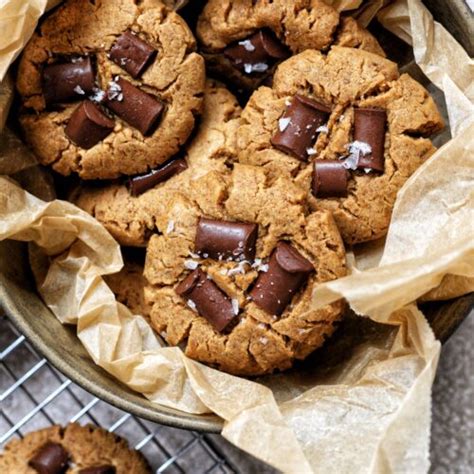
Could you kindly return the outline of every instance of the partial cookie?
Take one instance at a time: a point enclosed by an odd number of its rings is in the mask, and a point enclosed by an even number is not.
[[[271,179],[276,180],[283,176],[291,178],[305,193],[313,210],[331,210],[345,242],[352,244],[376,239],[386,234],[397,192],[414,172],[436,149],[427,137],[443,128],[443,122],[435,103],[424,88],[407,74],[399,76],[396,64],[379,56],[364,51],[341,47],[333,47],[327,56],[312,50],[308,50],[282,63],[275,74],[273,88],[260,87],[252,96],[243,112],[238,135],[238,162],[264,168]]]
[[[204,59],[195,52],[195,39],[183,19],[157,0],[103,0],[97,3],[86,0],[68,0],[43,22],[26,47],[20,60],[17,85],[23,104],[20,120],[26,140],[43,164],[50,165],[58,172],[65,175],[76,172],[84,179],[106,179],[142,173],[161,164],[178,152],[193,130],[197,116],[201,111],[205,78]]]
[[[204,112],[196,135],[192,140],[183,158],[187,164],[187,169],[175,175],[137,196],[133,196],[125,184],[115,184],[102,187],[82,185],[74,199],[75,203],[99,220],[122,245],[135,246],[144,246],[153,232],[166,233],[172,229],[173,223],[162,217],[168,201],[178,192],[186,193],[196,201],[205,212],[218,208],[225,193],[225,185],[228,173],[226,162],[233,160],[235,153],[235,142],[239,116],[241,111],[234,96],[216,82],[208,81],[204,97]]]
[[[128,255],[130,249],[127,249],[127,255],[124,255],[124,266],[122,270],[115,274],[104,276],[105,281],[115,295],[118,301],[128,307],[133,314],[149,317],[151,309],[150,305],[145,300],[145,295],[144,290],[147,282],[143,274],[144,267],[144,263],[137,258]]]
[[[82,474],[102,473],[107,474],[150,474],[151,470],[147,462],[139,452],[129,448],[127,441],[120,437],[103,429],[91,425],[83,426],[76,424],[69,424],[64,428],[56,426],[29,433],[22,439],[15,439],[6,445],[3,452],[0,456],[0,473],[5,474],[33,474],[39,472],[62,472]],[[103,471],[91,470],[98,467],[103,467]]]
[[[350,17],[342,18],[334,8],[319,0],[306,0],[295,2],[280,0],[271,1],[263,0],[209,0],[198,20],[197,35],[201,43],[202,52],[206,59],[208,70],[220,77],[247,91],[251,91],[270,78],[278,63],[292,55],[308,49],[327,50],[332,44],[363,49],[384,56],[384,52],[374,37]]]
[[[344,247],[331,213],[324,211],[308,212],[304,192],[286,175],[270,181],[265,168],[236,164],[222,206],[205,210],[189,195],[177,195],[168,205],[166,212],[167,220],[173,223],[169,232],[150,237],[145,265],[145,276],[150,284],[146,290],[146,299],[152,305],[151,320],[154,329],[172,345],[181,345],[189,357],[237,375],[257,375],[289,368],[295,359],[303,359],[316,348],[334,331],[334,324],[341,316],[344,307],[341,301],[316,311],[310,309],[312,289],[320,282],[336,279],[346,274]]]

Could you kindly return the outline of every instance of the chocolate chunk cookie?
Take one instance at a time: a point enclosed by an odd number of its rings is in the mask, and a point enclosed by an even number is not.
[[[333,218],[328,211],[307,212],[305,192],[286,175],[270,181],[264,168],[236,163],[218,206],[204,210],[190,194],[177,194],[168,204],[163,217],[168,221],[169,231],[151,236],[147,251],[144,274],[149,283],[144,297],[151,306],[151,324],[172,345],[181,345],[188,356],[233,374],[242,375],[257,375],[289,368],[295,359],[302,359],[322,344],[331,333],[343,310],[343,303],[339,302],[315,311],[310,309],[311,293],[316,284],[343,276],[346,272],[344,247]]]
[[[135,186],[117,183],[101,187],[82,185],[73,199],[75,203],[99,220],[122,245],[135,246],[145,246],[152,232],[166,233],[171,228],[168,220],[161,218],[168,202],[177,192],[186,193],[196,201],[203,210],[211,212],[220,206],[220,202],[224,193],[226,177],[229,172],[226,162],[234,160],[235,150],[236,131],[241,110],[234,96],[221,85],[213,81],[208,81],[204,97],[204,109],[199,129],[184,154],[171,162],[179,160],[180,164],[175,173],[155,185],[153,181],[134,178]],[[135,196],[131,194],[133,189],[144,192]],[[185,162],[186,169],[180,170]]]
[[[265,168],[270,182],[286,176],[304,191],[312,210],[331,210],[345,242],[352,244],[376,239],[386,234],[397,192],[414,172],[436,150],[427,137],[442,129],[443,122],[434,102],[425,89],[407,74],[399,75],[396,64],[377,55],[356,49],[334,46],[327,56],[310,49],[283,62],[276,71],[272,88],[262,86],[253,94],[243,112],[238,135],[238,162]]]
[[[68,0],[41,24],[22,54],[16,83],[23,104],[20,121],[27,141],[42,163],[65,175],[75,172],[83,179],[106,179],[146,172],[163,163],[178,152],[193,130],[197,116],[201,111],[205,79],[204,60],[195,51],[195,40],[185,22],[158,0],[103,0],[96,2],[85,0]]]
[[[295,2],[280,0],[269,1],[265,0],[209,0],[198,20],[197,33],[209,70],[220,77],[247,91],[252,91],[260,84],[269,80],[278,63],[292,55],[308,49],[325,51],[333,44],[363,49],[384,56],[384,52],[374,37],[350,17],[342,18],[334,8],[319,0],[306,0]]]
[[[0,456],[0,473],[5,474],[13,474],[56,473],[73,472],[79,474],[150,474],[151,470],[147,462],[139,452],[129,448],[128,443],[122,438],[103,429],[91,425],[83,426],[73,423],[65,427],[55,426],[27,434],[23,439],[15,439],[6,445],[3,452]]]

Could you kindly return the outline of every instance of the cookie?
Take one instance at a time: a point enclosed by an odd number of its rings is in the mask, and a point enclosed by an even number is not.
[[[243,111],[238,136],[238,162],[264,168],[270,181],[287,175],[304,192],[312,209],[331,211],[345,241],[350,244],[373,240],[386,235],[397,192],[421,164],[431,156],[435,149],[428,137],[443,128],[443,121],[433,100],[425,89],[407,74],[399,75],[396,64],[377,55],[356,49],[334,46],[326,56],[315,50],[307,50],[283,62],[276,71],[272,88],[262,86],[254,93]]]
[[[211,211],[218,206],[225,188],[224,177],[229,171],[226,162],[234,160],[236,131],[241,110],[234,96],[221,85],[213,81],[208,81],[204,96],[204,109],[199,128],[181,159],[187,163],[187,169],[150,188],[137,196],[132,196],[130,188],[121,182],[105,186],[89,186],[83,184],[73,198],[74,203],[89,213],[102,223],[120,244],[130,246],[145,246],[153,232],[167,233],[170,225],[168,220],[160,218],[164,213],[167,202],[178,192],[188,193],[205,210]]]
[[[319,283],[346,275],[344,246],[331,214],[326,211],[307,212],[305,193],[287,176],[282,176],[270,183],[264,168],[236,163],[232,172],[220,206],[204,210],[189,194],[176,195],[168,204],[165,215],[171,224],[169,232],[152,236],[148,245],[144,273],[149,284],[145,291],[145,298],[151,306],[151,325],[170,345],[180,345],[189,357],[235,375],[259,375],[289,368],[295,359],[303,359],[331,335],[344,307],[341,301],[315,311],[310,309],[312,289]]]
[[[127,441],[120,437],[103,429],[91,425],[83,426],[73,423],[63,428],[59,426],[54,426],[27,434],[23,439],[15,439],[8,443],[0,457],[0,471],[4,474],[33,474],[39,472],[62,472],[84,474],[148,474],[152,472],[147,462],[139,452],[129,448]]]
[[[111,275],[107,275],[103,278],[107,284],[115,295],[117,300],[126,306],[134,314],[140,315],[148,318],[151,310],[150,305],[146,303],[144,291],[147,282],[143,275],[144,263],[141,256],[132,255],[136,249],[122,249],[124,260],[124,266],[120,272]]]
[[[23,105],[19,119],[26,140],[43,165],[52,165],[54,170],[64,175],[77,172],[82,179],[112,179],[120,176],[143,173],[163,163],[178,152],[193,130],[197,117],[201,111],[205,79],[204,60],[195,51],[196,47],[194,37],[182,18],[157,0],[104,0],[97,2],[86,0],[68,0],[43,22],[26,47],[19,63],[17,86]]]
[[[351,17],[341,17],[335,9],[320,0],[306,0],[295,2],[280,0],[271,1],[265,0],[209,0],[198,20],[197,34],[209,71],[246,91],[252,91],[271,77],[278,63],[292,55],[308,49],[325,51],[333,44],[363,49],[384,56],[384,52],[374,37]]]

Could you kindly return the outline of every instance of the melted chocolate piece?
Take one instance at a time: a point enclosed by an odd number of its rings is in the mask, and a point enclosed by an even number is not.
[[[116,470],[115,466],[109,465],[102,465],[100,466],[92,467],[81,469],[78,474],[116,474]]]
[[[387,115],[385,110],[370,108],[356,108],[354,111],[354,141],[366,142],[371,148],[371,152],[365,155],[360,155],[358,163],[358,169],[371,169],[379,172],[383,172],[385,163],[384,156],[384,152],[385,138]]]
[[[291,56],[289,51],[270,30],[260,30],[248,38],[237,42],[225,48],[224,55],[232,61],[235,67],[242,70],[247,74],[266,72],[275,62]]]
[[[199,255],[218,260],[230,258],[234,260],[253,260],[255,256],[258,226],[253,224],[213,220],[205,218],[200,218],[197,228],[195,240],[195,250]]]
[[[250,296],[257,306],[272,315],[281,315],[295,294],[306,281],[310,273],[314,271],[313,265],[294,248],[289,244],[285,242],[279,242],[270,259],[267,272],[261,272],[256,280],[255,284],[250,292]]]
[[[82,148],[89,149],[108,136],[112,131],[114,127],[114,121],[104,114],[101,109],[97,105],[90,101],[83,101],[76,109],[71,116],[65,129],[65,133],[73,143]]]
[[[131,126],[139,130],[145,137],[153,132],[157,125],[164,108],[163,103],[153,96],[142,91],[129,82],[122,78],[117,78],[109,87],[105,104],[115,113]]]
[[[318,135],[317,129],[326,123],[331,112],[329,108],[309,98],[296,94],[278,124],[279,128],[271,140],[272,145],[276,148],[285,153],[293,156],[304,162],[308,156],[308,149],[311,148]]]
[[[64,102],[83,99],[93,90],[95,78],[91,59],[88,57],[84,57],[71,62],[60,64],[53,64],[45,67],[42,74],[43,84],[43,92],[45,99],[47,105]]]
[[[313,169],[312,190],[313,195],[318,198],[339,197],[347,197],[348,177],[348,172],[341,161],[337,160],[315,160]]]
[[[195,308],[200,315],[207,319],[218,332],[222,332],[236,316],[233,310],[231,301],[227,295],[211,280],[207,276],[202,270],[196,269],[191,273],[177,286],[175,290],[177,294],[187,300],[190,307]]]
[[[157,52],[152,46],[142,40],[130,31],[126,31],[115,42],[110,51],[110,59],[129,73],[134,78],[139,78],[154,58]]]
[[[148,173],[130,178],[128,182],[129,189],[132,196],[137,196],[152,188],[158,184],[187,169],[187,162],[181,158],[169,161]]]
[[[66,470],[68,466],[69,456],[63,447],[59,444],[51,442],[48,442],[43,445],[34,457],[29,460],[29,465],[40,474],[63,474]]]

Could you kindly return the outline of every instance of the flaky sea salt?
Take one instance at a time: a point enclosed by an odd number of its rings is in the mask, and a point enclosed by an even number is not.
[[[260,322],[257,326],[262,329],[267,329],[267,327],[265,323]]]
[[[278,122],[280,132],[283,132],[289,125],[291,121],[291,118],[280,118]]]
[[[80,95],[85,95],[85,92],[80,85],[78,85],[73,89],[74,91],[74,92]]]
[[[89,99],[94,102],[102,102],[104,99],[106,95],[105,91],[102,90],[98,88],[93,88],[93,94],[89,96]]]
[[[356,170],[358,167],[359,160],[361,156],[364,156],[372,152],[371,146],[368,143],[360,141],[355,141],[350,143],[345,147],[349,150],[349,154],[345,160],[344,159],[343,166],[347,169]]]
[[[187,306],[194,311],[197,311],[196,305],[192,300],[188,300],[187,302]]]
[[[185,260],[184,262],[184,266],[186,269],[193,270],[197,269],[199,265],[199,263],[193,260]]]
[[[239,274],[245,274],[245,266],[250,262],[248,262],[245,260],[244,260],[240,262],[233,268],[228,270],[227,274],[229,275],[227,276],[233,276]]]
[[[112,82],[111,80],[108,85],[107,96],[109,100],[114,100],[121,101],[123,100],[123,96],[122,89],[118,83],[115,81],[118,81],[119,77],[117,75]]]
[[[175,224],[173,220],[170,220],[168,223],[166,231],[167,235],[168,234],[172,233],[174,230]]]
[[[234,315],[238,315],[239,311],[239,303],[237,299],[232,299],[231,302]]]
[[[307,147],[306,152],[309,156],[314,155],[317,153],[315,149],[313,148],[308,148]]]
[[[244,69],[245,73],[250,74],[253,72],[266,72],[269,66],[265,63],[254,63],[256,64],[245,63],[244,65]]]
[[[323,125],[319,127],[316,130],[316,132],[321,133],[328,133],[329,131],[328,127],[326,126],[328,125]]]
[[[262,337],[259,338],[260,343],[264,345],[266,345],[268,342],[268,338],[262,336]]]
[[[238,44],[244,47],[246,51],[252,52],[256,49],[252,42],[248,39],[246,40],[240,41]]]
[[[288,107],[291,106],[292,103],[290,99],[286,99],[285,101],[285,105]]]

